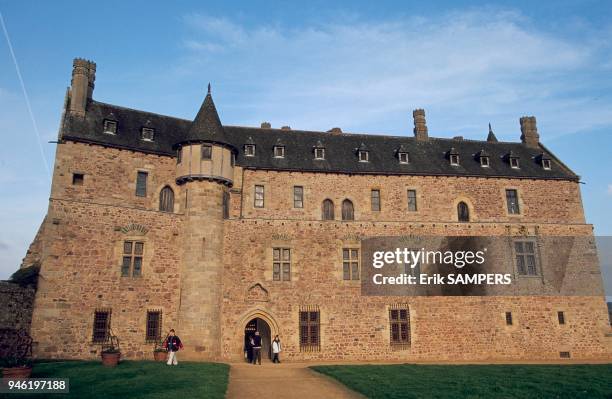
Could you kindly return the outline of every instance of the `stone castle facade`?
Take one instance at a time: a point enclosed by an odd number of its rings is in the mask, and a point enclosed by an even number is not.
[[[582,296],[400,297],[368,297],[359,295],[360,240],[365,237],[411,235],[592,236],[593,227],[585,222],[577,176],[540,143],[534,117],[521,118],[521,142],[499,143],[491,130],[485,141],[429,138],[424,110],[414,110],[414,137],[347,134],[336,128],[324,133],[271,128],[266,122],[259,128],[222,125],[209,91],[193,122],[93,101],[96,64],[76,58],[60,128],[48,212],[24,260],[24,267],[37,261],[42,265],[31,325],[36,355],[45,358],[91,358],[99,355],[100,345],[111,333],[119,336],[123,358],[151,358],[154,341],[173,327],[185,343],[184,359],[242,360],[245,335],[259,328],[267,343],[276,333],[282,338],[285,360],[398,360],[413,361],[502,360],[611,359],[607,311],[599,276],[599,295]],[[520,278],[532,278],[531,272],[511,271]],[[538,264],[535,277],[551,265]]]

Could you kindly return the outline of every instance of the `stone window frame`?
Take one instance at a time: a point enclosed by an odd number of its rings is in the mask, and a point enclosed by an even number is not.
[[[305,190],[304,185],[294,185],[292,186],[293,204],[293,209],[304,209],[304,198]],[[296,199],[296,191],[297,187],[301,189],[301,194],[299,199]],[[297,202],[301,202],[301,206],[296,206]]]
[[[420,191],[418,187],[412,186],[405,186],[406,200],[406,211],[410,214],[417,214],[420,212],[420,208],[419,204],[421,204],[424,202],[419,199],[420,195],[419,196]],[[410,210],[410,204],[408,199],[409,197],[409,192],[414,190],[415,194],[415,210]]]
[[[543,270],[542,261],[540,257],[540,251],[537,237],[533,236],[516,236],[511,238],[510,242],[511,248],[513,269],[514,269],[515,278],[528,278],[543,279]],[[536,272],[535,274],[521,274],[519,271],[517,258],[516,245],[515,243],[520,242],[532,242],[534,250],[533,254]],[[519,254],[525,256],[530,253],[522,252]]]
[[[261,209],[265,208],[265,199],[266,185],[262,183],[256,183],[253,187],[253,208],[257,209]],[[258,198],[258,189],[261,188],[261,198]],[[257,205],[259,200],[261,200],[261,205]]]
[[[570,323],[568,319],[568,309],[564,307],[560,307],[556,308],[553,308],[553,312],[551,316],[551,322],[556,326],[554,327],[562,329],[566,328],[570,328]],[[562,325],[560,322],[560,318],[559,313],[563,313],[564,322]]]
[[[341,205],[341,220],[344,222],[351,222],[356,220],[356,216],[355,203],[353,199],[348,197],[347,197],[342,200]],[[348,208],[350,205],[350,215],[349,213],[349,209]],[[345,210],[345,206],[347,207]],[[353,217],[348,217],[351,216]]]
[[[151,264],[155,251],[155,249],[152,244],[152,240],[146,235],[148,234],[137,230],[131,230],[125,233],[120,231],[118,236],[116,236],[113,251],[113,259],[116,259],[116,274],[120,282],[131,283],[141,281],[146,277],[149,265]],[[137,277],[132,277],[132,275],[122,276],[123,256],[123,246],[125,241],[138,241],[144,243],[144,249],[142,257],[141,274]]]
[[[264,280],[274,284],[284,284],[293,283],[299,281],[301,266],[300,268],[301,255],[293,242],[290,238],[286,237],[287,238],[281,238],[273,239],[266,243],[265,244],[265,250],[263,256],[263,264],[265,265],[264,274]],[[274,260],[273,252],[275,248],[282,248],[290,250],[290,281],[284,280],[274,280],[273,266]]]
[[[158,208],[159,212],[170,213],[175,213],[176,207],[176,200],[177,196],[173,187],[169,184],[165,184],[159,191],[158,196],[159,201]],[[169,207],[166,209],[167,205]]]
[[[136,197],[143,198],[147,198],[148,195],[149,177],[151,175],[151,171],[150,170],[138,168],[136,170],[135,189],[134,194]],[[144,191],[143,195],[140,195],[139,186],[139,178],[143,173],[144,175]]]
[[[370,189],[370,203],[371,207],[370,208],[371,212],[382,212],[382,191],[379,187],[374,187]],[[378,197],[378,209],[374,209],[374,193],[377,192],[378,194],[377,199]]]
[[[200,156],[201,160],[212,160],[213,154],[213,145],[208,143],[205,143],[201,145],[200,150]]]
[[[335,211],[335,205],[334,201],[330,198],[325,198],[321,203],[321,220],[324,221],[334,221],[335,219],[336,212]],[[331,208],[325,208],[331,204]]]
[[[92,336],[91,341],[93,344],[97,344],[104,343],[108,341],[110,337],[111,326],[112,316],[112,308],[96,308],[93,313],[92,326]],[[96,324],[98,314],[106,314],[106,317],[104,329],[104,338],[97,338],[97,332],[99,332],[99,328]]]
[[[160,341],[162,337],[163,325],[163,309],[159,308],[153,309],[147,309],[145,319],[145,343],[156,343]],[[149,321],[150,321],[149,316],[154,313],[159,313],[159,316],[157,328],[157,334],[154,336],[149,335],[150,330]]]
[[[343,284],[351,286],[360,286],[361,282],[362,268],[361,259],[362,253],[361,242],[359,238],[355,237],[351,238],[350,236],[336,241],[336,254],[334,265],[334,275],[336,280]],[[360,279],[356,280],[351,279],[345,281],[343,269],[344,267],[343,250],[345,249],[354,249],[358,250],[359,258],[358,265],[359,269]]]
[[[517,186],[506,186],[501,189],[503,208],[507,217],[519,218],[523,216],[525,212],[525,208],[523,200],[523,194],[521,188]],[[516,191],[518,209],[518,213],[510,213],[508,208],[507,195],[507,191],[512,190]]]
[[[501,322],[505,331],[515,331],[520,329],[520,320],[518,316],[517,318],[518,313],[517,309],[513,307],[504,308],[499,314]],[[512,320],[512,324],[507,324],[506,313],[510,312]]]
[[[299,307],[297,314],[298,316],[298,332],[297,336],[300,352],[320,352],[322,345],[322,313],[320,307],[316,305],[303,305]],[[308,330],[306,342],[304,342],[302,330],[305,328],[309,329]],[[317,338],[316,343],[312,342],[312,335],[313,328],[316,333]],[[312,314],[316,314],[316,320],[312,320]],[[306,320],[305,321],[304,314],[307,314]]]
[[[350,245],[342,248],[342,270],[342,280],[346,282],[350,281],[357,282],[361,282],[361,248],[354,245]],[[355,278],[353,267],[355,263],[357,267],[357,278]],[[345,267],[348,263],[348,279],[346,276]],[[357,257],[354,259],[352,255],[353,251],[357,251]],[[348,258],[344,256],[348,253]]]
[[[410,349],[412,345],[412,314],[410,305],[406,303],[399,304],[392,304],[387,306],[387,316],[389,332],[388,339],[389,344],[393,349],[397,350]],[[394,326],[398,326],[399,340],[394,340]],[[407,331],[406,338],[402,339],[402,325],[405,325]],[[405,320],[401,318],[401,312],[405,311],[406,316]]]
[[[272,271],[273,281],[287,282],[292,280],[292,250],[290,247],[282,246],[272,247]],[[288,259],[285,258],[285,253],[289,254],[288,255]],[[278,264],[278,272],[277,274],[276,267]],[[278,250],[278,258],[275,256]],[[287,266],[287,269],[284,267]]]
[[[477,222],[478,219],[475,211],[473,203],[469,197],[462,195],[455,198],[453,202],[451,220],[455,223],[472,223]],[[460,222],[458,216],[458,206],[460,202],[464,202],[467,205],[469,213],[469,221],[465,222]]]

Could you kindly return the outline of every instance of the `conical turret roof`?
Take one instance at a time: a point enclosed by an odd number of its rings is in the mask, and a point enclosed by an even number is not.
[[[209,84],[208,92],[196,116],[182,142],[208,142],[231,146],[230,142],[227,138],[214,103],[212,97]]]

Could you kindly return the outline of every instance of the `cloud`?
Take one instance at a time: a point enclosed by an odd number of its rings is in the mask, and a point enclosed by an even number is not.
[[[347,130],[367,130],[373,132],[411,132],[411,110],[418,107],[426,108],[431,131],[449,135],[484,136],[489,120],[501,137],[518,140],[518,117],[527,114],[536,114],[543,139],[612,124],[612,97],[608,94],[611,84],[597,77],[595,69],[610,59],[610,47],[598,40],[572,40],[539,30],[536,24],[516,11],[456,12],[433,18],[419,16],[382,21],[373,21],[350,17],[294,28],[271,24],[250,24],[198,14],[185,16],[184,21],[189,33],[183,43],[186,53],[175,69],[181,73],[200,77],[204,83],[212,75],[228,93],[243,92],[238,102],[232,101],[227,113],[242,119],[234,122],[255,124],[264,119],[272,121],[274,125],[290,124],[294,127],[324,129],[339,125]],[[592,89],[602,93],[601,98],[593,99]]]

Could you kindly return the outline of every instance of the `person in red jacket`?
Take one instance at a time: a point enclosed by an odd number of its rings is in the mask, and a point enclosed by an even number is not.
[[[179,350],[183,348],[183,345],[179,337],[175,334],[175,330],[171,329],[164,343],[164,347],[168,350],[168,356],[167,365],[177,365],[178,363],[176,355]]]

